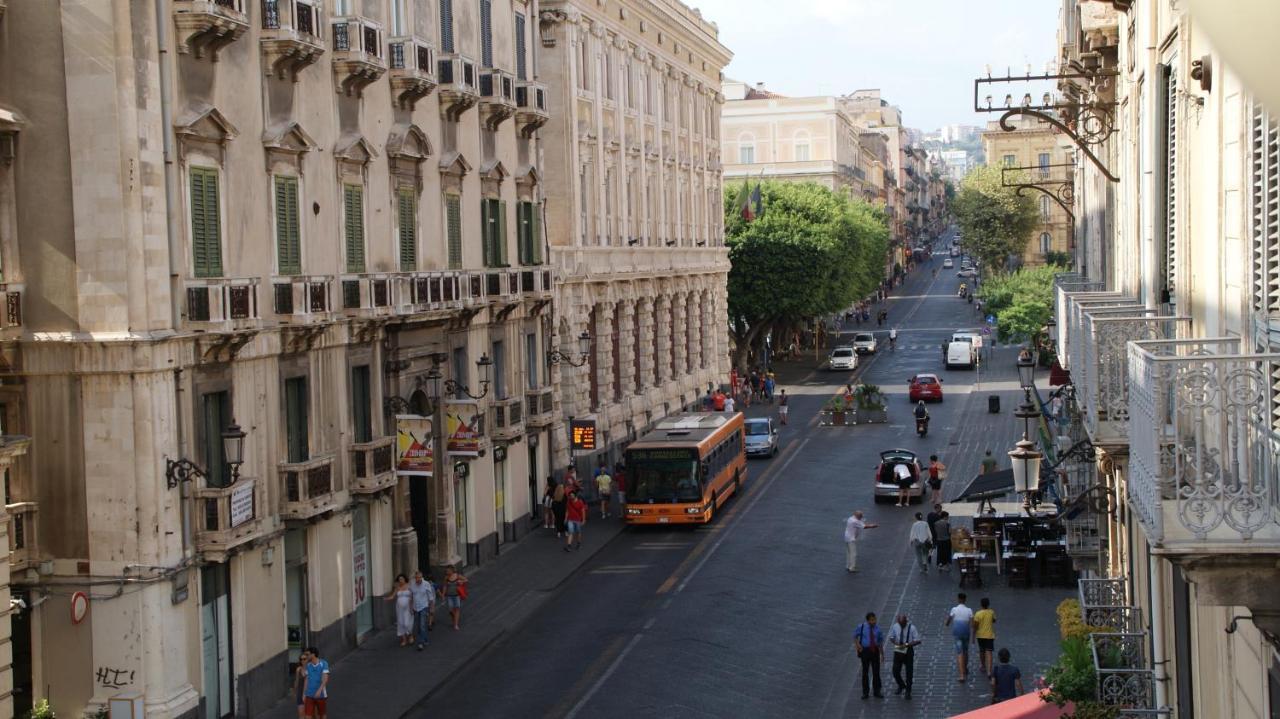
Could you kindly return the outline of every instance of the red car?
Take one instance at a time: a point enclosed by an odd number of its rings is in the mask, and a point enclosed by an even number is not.
[[[913,403],[921,400],[943,402],[943,392],[940,379],[935,374],[919,374],[909,379],[909,400]]]

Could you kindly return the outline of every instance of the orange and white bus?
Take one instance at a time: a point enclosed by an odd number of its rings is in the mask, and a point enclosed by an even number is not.
[[[663,524],[706,523],[711,521],[716,511],[739,489],[746,478],[744,419],[741,413],[692,413],[674,415],[660,420],[654,429],[630,445],[625,453],[627,476],[625,519],[627,524]]]

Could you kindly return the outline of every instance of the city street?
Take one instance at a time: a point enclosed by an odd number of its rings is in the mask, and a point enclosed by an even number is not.
[[[957,593],[956,572],[923,575],[914,567],[907,536],[915,510],[872,503],[871,478],[880,449],[903,447],[922,456],[937,452],[951,469],[945,497],[954,498],[977,471],[982,450],[991,448],[1004,466],[1015,437],[1016,374],[1013,348],[996,349],[976,388],[974,371],[943,371],[938,347],[951,330],[979,323],[971,305],[957,298],[954,271],[930,275],[942,260],[936,256],[893,292],[878,354],[864,359],[855,375],[814,371],[812,362],[784,367],[780,384],[793,396],[792,423],[783,429],[777,458],[751,461],[748,487],[711,526],[692,530],[627,529],[596,554],[517,630],[497,642],[420,701],[406,716],[543,717],[945,716],[989,703],[989,687],[982,681],[957,682],[943,620]],[[969,590],[971,606],[988,595],[998,613],[997,647],[1009,647],[1029,686],[1058,652],[1053,610],[1069,589],[1010,589],[989,569],[986,588]],[[887,661],[883,670],[886,699],[861,701],[858,664],[850,634],[867,610],[877,612],[886,629],[897,611],[907,611],[925,637],[916,659],[916,688],[910,704],[895,695]],[[890,397],[889,424],[818,428],[818,410],[828,397],[853,378],[880,385]],[[932,424],[926,439],[916,438],[906,395],[906,379],[918,372],[936,372],[943,378],[946,401],[931,406]],[[844,572],[843,522],[857,508],[878,524],[861,545],[859,574]],[[988,414],[987,395],[1001,394],[1002,413]],[[888,326],[899,327],[899,348],[888,350]],[[774,408],[753,406],[747,414],[761,416]],[[528,540],[552,544],[546,536]]]

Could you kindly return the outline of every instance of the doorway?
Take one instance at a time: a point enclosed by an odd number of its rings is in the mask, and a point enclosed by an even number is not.
[[[417,545],[417,568],[425,572],[430,566],[430,548],[431,516],[429,500],[431,478],[409,476],[405,479],[409,486],[410,512],[410,521],[416,535]]]
[[[301,650],[309,644],[308,581],[307,552],[306,544],[307,532],[305,528],[288,529],[285,535],[286,589],[286,618],[288,659],[291,671],[297,666]]]
[[[224,563],[207,565],[201,568],[201,619],[203,674],[203,687],[206,719],[221,719],[234,714],[232,678],[230,610],[229,601],[229,566]]]
[[[538,469],[537,434],[530,435],[526,441],[528,456],[528,481],[529,503],[531,518],[535,525],[541,519],[540,498],[538,487],[539,467]]]
[[[468,535],[467,528],[467,484],[469,480],[469,476],[455,476],[454,487],[455,531],[455,542],[456,550],[465,565],[468,554],[467,539]]]
[[[12,594],[13,599],[22,601],[24,607],[11,613],[12,668],[13,674],[13,707],[15,716],[24,716],[33,706],[32,650],[31,635],[31,599],[28,591],[16,588]]]
[[[506,506],[505,488],[506,484],[506,463],[505,459],[500,460],[495,458],[494,465],[494,472],[495,530],[497,545],[501,545],[505,542]]]

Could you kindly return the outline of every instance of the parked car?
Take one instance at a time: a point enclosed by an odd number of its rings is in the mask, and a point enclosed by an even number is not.
[[[766,456],[771,457],[776,455],[778,451],[778,429],[770,418],[752,418],[745,421],[746,444],[745,449],[747,456]]]
[[[868,332],[860,332],[855,334],[853,342],[853,347],[856,354],[874,354],[877,349],[877,341],[874,333]]]
[[[954,269],[954,263],[951,258],[948,258],[944,260],[942,267],[945,269]]]
[[[943,391],[940,379],[934,374],[916,374],[909,381],[909,400],[913,403],[921,400],[943,402]]]
[[[841,346],[834,349],[829,356],[828,361],[828,369],[834,371],[850,371],[856,369],[858,365],[858,360],[856,352],[852,346]]]
[[[897,498],[899,490],[894,468],[898,464],[906,465],[914,479],[908,495],[912,503],[922,500],[923,492],[920,465],[916,454],[910,450],[900,449],[891,449],[880,452],[881,460],[875,471],[873,498],[876,503]]]
[[[976,276],[977,274],[976,270],[972,268],[963,268],[955,274],[956,276],[962,278],[968,278]]]

